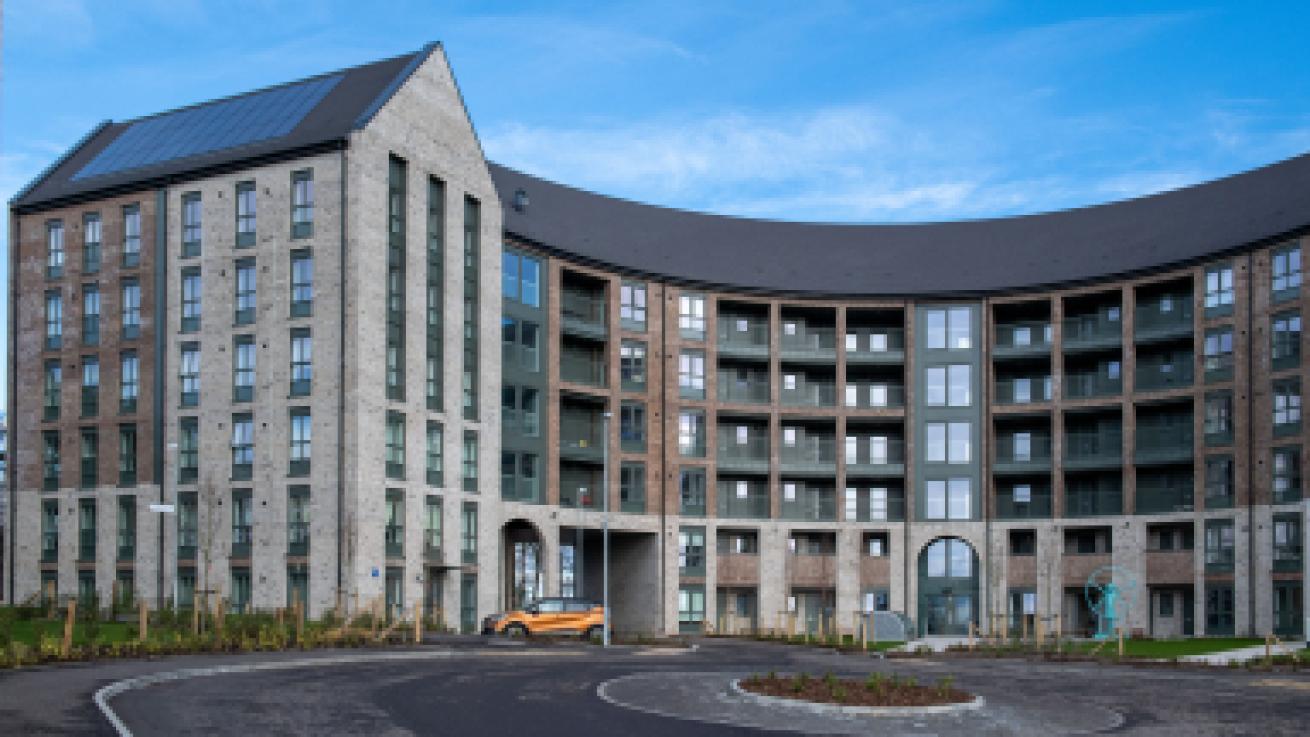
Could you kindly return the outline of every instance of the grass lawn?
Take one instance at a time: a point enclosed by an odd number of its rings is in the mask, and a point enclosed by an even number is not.
[[[1259,638],[1194,638],[1171,640],[1135,640],[1129,639],[1124,641],[1125,655],[1129,657],[1156,658],[1165,659],[1193,655],[1207,654],[1264,644],[1264,640]],[[1117,640],[1107,640],[1103,642],[1080,642],[1073,647],[1076,652],[1090,653],[1095,650],[1098,655],[1116,656],[1118,651]]]
[[[15,621],[13,625],[12,635],[14,642],[20,642],[34,647],[38,641],[38,631],[48,636],[63,639],[64,621],[38,620]],[[100,623],[96,641],[103,644],[127,641],[133,636],[128,624],[115,622],[113,623]],[[88,645],[87,629],[85,623],[79,622],[75,624],[73,640],[75,645]]]

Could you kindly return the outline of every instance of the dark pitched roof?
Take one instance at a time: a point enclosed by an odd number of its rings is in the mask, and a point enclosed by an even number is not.
[[[114,192],[240,166],[246,162],[318,148],[346,138],[352,130],[363,127],[438,45],[430,44],[417,52],[129,121],[102,123],[11,200],[11,206],[22,211],[106,195]]]
[[[489,166],[504,207],[504,230],[540,245],[598,265],[685,283],[771,293],[844,296],[871,295],[975,294],[1057,286],[1157,270],[1301,232],[1310,224],[1310,153],[1250,171],[1178,190],[1096,206],[1001,219],[912,224],[823,224],[743,219],[653,206],[591,193],[538,178],[493,163]],[[513,207],[516,190],[525,190],[530,204],[520,212]]]

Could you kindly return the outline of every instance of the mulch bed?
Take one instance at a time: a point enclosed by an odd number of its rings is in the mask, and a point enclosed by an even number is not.
[[[846,706],[891,707],[911,707],[944,705],[971,702],[973,695],[953,687],[949,678],[932,685],[920,685],[912,678],[899,679],[894,676],[873,675],[863,680],[825,676],[820,678],[801,674],[794,676],[781,676],[771,674],[764,676],[756,675],[740,680],[742,689],[761,695],[813,702]]]

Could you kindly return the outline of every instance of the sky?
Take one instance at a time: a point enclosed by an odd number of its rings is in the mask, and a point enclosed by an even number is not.
[[[102,119],[125,119],[415,50],[431,40],[443,42],[485,150],[494,161],[586,189],[668,206],[771,219],[876,222],[995,217],[1086,205],[1162,191],[1238,172],[1310,150],[1310,6],[1297,2],[1150,2],[1008,3],[985,0],[748,2],[517,3],[224,0],[8,0],[3,3],[3,48],[0,57],[0,194],[6,200]]]

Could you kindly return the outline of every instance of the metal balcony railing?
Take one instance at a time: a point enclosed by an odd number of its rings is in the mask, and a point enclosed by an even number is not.
[[[767,321],[727,315],[721,315],[718,321],[718,351],[720,355],[747,358],[767,359],[769,355],[769,334]]]
[[[561,328],[566,332],[592,338],[604,338],[606,334],[605,305],[603,294],[597,294],[566,288],[561,292]]]
[[[998,323],[996,327],[996,339],[992,354],[998,358],[1041,355],[1049,352],[1053,332],[1050,324],[1042,321],[1028,322]]]
[[[784,325],[780,342],[780,353],[783,360],[819,360],[828,361],[835,360],[835,327],[811,326],[799,323],[793,334],[788,334]]]
[[[1066,491],[1066,507],[1065,516],[1072,517],[1081,517],[1115,515],[1122,515],[1122,490],[1118,489],[1084,490],[1071,489]]]
[[[799,489],[794,500],[783,499],[781,506],[781,518],[791,520],[814,521],[834,521],[836,517],[836,496],[835,489]]]
[[[767,376],[763,377],[759,380],[740,381],[734,376],[733,372],[720,370],[716,398],[721,403],[756,404],[768,404],[771,400]]]
[[[1170,300],[1171,307],[1167,311],[1162,309],[1161,301],[1153,300],[1146,304],[1137,306],[1135,328],[1135,341],[1139,343],[1170,339],[1191,335],[1194,328],[1193,311],[1190,295],[1179,295]]]
[[[1193,457],[1193,428],[1190,422],[1166,423],[1138,423],[1136,435],[1135,459],[1138,464],[1176,463],[1190,461]]]
[[[770,514],[770,500],[766,489],[752,488],[745,497],[737,496],[735,488],[732,484],[725,484],[720,486],[717,497],[717,514],[719,518],[768,519]]]
[[[825,382],[821,383],[805,381],[797,382],[795,389],[788,390],[785,386],[781,391],[780,400],[782,405],[787,406],[816,407],[831,407],[835,405],[836,395],[835,383]]]
[[[1172,483],[1160,483],[1144,482],[1139,478],[1136,492],[1135,507],[1136,514],[1153,514],[1194,511],[1195,503],[1195,492],[1191,485]]]
[[[1048,489],[1033,489],[1027,501],[1016,500],[1012,490],[998,491],[995,501],[995,516],[999,519],[1043,519],[1052,517],[1052,492]]]
[[[1070,373],[1066,375],[1064,392],[1066,399],[1087,399],[1100,397],[1115,396],[1122,393],[1122,377],[1112,377],[1100,372],[1090,372],[1088,373]]]
[[[721,472],[745,472],[768,473],[770,460],[768,439],[760,436],[748,438],[744,444],[738,443],[733,433],[720,433],[718,447],[718,466]]]
[[[1091,314],[1068,317],[1063,321],[1063,346],[1066,351],[1093,350],[1113,347],[1122,344],[1122,321],[1112,318],[1105,311]]]
[[[809,437],[800,439],[794,447],[783,446],[780,451],[780,468],[785,473],[815,473],[826,474],[835,472],[835,439],[830,437]]]
[[[865,382],[848,380],[843,397],[845,406],[849,408],[862,409],[875,409],[902,408],[905,403],[905,390],[903,385],[883,382]]]
[[[1026,442],[1021,442],[1015,435],[1007,434],[996,437],[996,453],[993,468],[994,473],[1022,473],[1048,471],[1051,467],[1052,455],[1052,439],[1045,435],[1030,435]]]
[[[1193,385],[1195,372],[1192,355],[1190,352],[1170,361],[1161,361],[1143,357],[1139,359],[1135,379],[1135,391],[1159,391],[1189,387]]]
[[[1021,377],[998,380],[996,384],[996,404],[1006,405],[1027,404],[1052,400],[1053,391],[1052,380],[1051,376],[1038,376],[1034,377]]]
[[[1066,433],[1064,448],[1064,466],[1066,470],[1079,470],[1115,467],[1121,465],[1123,441],[1120,432],[1075,432]]]
[[[847,329],[844,346],[847,363],[876,364],[900,363],[904,361],[905,345],[903,328],[883,328]]]

